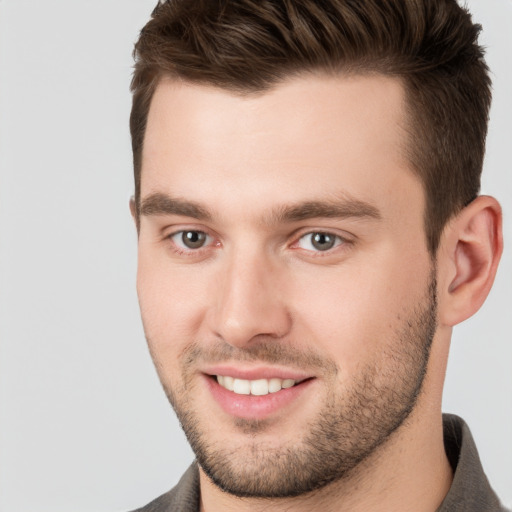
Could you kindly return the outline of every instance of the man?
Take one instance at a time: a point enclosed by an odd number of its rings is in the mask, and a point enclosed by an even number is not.
[[[159,3],[136,45],[131,124],[135,174],[135,196],[131,206],[139,236],[138,293],[146,337],[159,376],[197,458],[177,487],[140,510],[149,511],[285,510],[360,511],[504,511],[484,475],[469,429],[459,417],[441,415],[442,391],[452,327],[477,312],[491,288],[502,249],[500,206],[493,197],[478,196],[490,99],[490,79],[477,38],[480,29],[454,0],[327,1],[299,0],[172,0]]]

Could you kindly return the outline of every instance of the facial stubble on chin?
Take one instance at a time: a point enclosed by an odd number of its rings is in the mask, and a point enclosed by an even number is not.
[[[236,349],[224,343],[207,351],[201,349],[198,343],[190,345],[181,356],[183,387],[175,391],[164,384],[164,389],[177,415],[181,425],[203,471],[222,490],[238,497],[267,498],[282,498],[303,495],[350,476],[359,464],[375,452],[404,422],[415,407],[425,376],[432,342],[436,327],[436,282],[433,268],[424,299],[417,304],[408,315],[401,319],[391,343],[387,342],[378,360],[366,366],[355,380],[341,393],[332,385],[323,402],[321,413],[305,427],[303,436],[280,446],[264,444],[258,436],[268,430],[268,420],[234,420],[233,425],[248,438],[242,449],[231,445],[228,435],[222,445],[209,439],[203,422],[212,422],[191,407],[188,399],[194,386],[190,378],[198,361],[218,362],[228,360],[255,361],[293,365],[306,370],[320,369],[325,382],[334,382],[339,369],[333,361],[320,357],[314,352],[299,352],[270,339],[247,349]]]

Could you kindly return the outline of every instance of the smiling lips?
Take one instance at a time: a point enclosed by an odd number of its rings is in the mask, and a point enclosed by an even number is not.
[[[295,372],[266,369],[256,369],[241,371],[219,367],[215,370],[205,373],[205,381],[213,398],[227,414],[233,417],[260,420],[282,413],[296,402],[316,380],[314,377]],[[277,378],[276,373],[282,374]]]
[[[250,395],[263,396],[271,393],[275,393],[279,391],[293,387],[296,383],[296,381],[292,379],[283,379],[277,378],[248,380],[235,378],[228,376],[217,375],[217,381],[221,387],[240,395]]]

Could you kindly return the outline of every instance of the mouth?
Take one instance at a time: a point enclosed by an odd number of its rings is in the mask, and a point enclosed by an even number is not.
[[[268,379],[264,378],[253,380],[241,379],[226,375],[216,375],[214,377],[220,386],[225,389],[239,395],[245,395],[264,396],[272,393],[276,393],[284,389],[291,388],[307,379],[300,380],[288,379],[283,379],[276,377]]]
[[[317,379],[313,377],[294,372],[274,370],[270,369],[260,370],[237,371],[232,368],[220,368],[205,374],[207,386],[215,402],[231,417],[260,420],[289,412],[304,400],[310,387]]]

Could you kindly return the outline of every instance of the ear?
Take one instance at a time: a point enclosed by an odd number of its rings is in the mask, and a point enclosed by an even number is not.
[[[134,196],[131,196],[129,202],[129,206],[131,214],[136,226],[137,232],[138,234],[139,230],[139,220],[137,212],[136,204]]]
[[[488,196],[479,196],[450,221],[443,232],[437,258],[438,270],[438,285],[439,319],[442,324],[452,326],[472,316],[483,304],[492,286],[503,249],[502,228],[502,210],[496,199]]]

